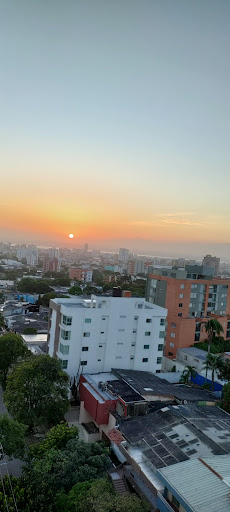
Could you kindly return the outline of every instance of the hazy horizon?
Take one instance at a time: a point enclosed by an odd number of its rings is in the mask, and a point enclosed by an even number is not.
[[[30,240],[41,245],[66,245],[69,232],[75,234],[74,244],[87,242],[94,248],[102,246],[109,251],[124,245],[136,252],[158,251],[197,257],[209,252],[226,258],[230,252],[226,239],[230,228],[229,175],[230,104],[229,99],[230,65],[228,57],[230,42],[230,0],[191,2],[163,0],[119,0],[115,2],[84,0],[56,0],[33,2],[29,0],[12,0],[1,5],[1,106],[0,135],[1,162],[0,239],[5,240]]]

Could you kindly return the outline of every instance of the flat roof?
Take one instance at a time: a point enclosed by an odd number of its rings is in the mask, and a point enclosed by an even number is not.
[[[46,343],[47,341],[47,334],[23,334],[21,335],[23,339],[26,343],[38,344],[41,343]]]
[[[121,420],[119,426],[119,430],[128,442],[126,449],[136,446],[141,450],[143,459],[156,469],[158,469],[191,459],[196,459],[200,457],[211,457],[215,455],[223,455],[230,454],[230,415],[215,406],[197,406],[192,404],[176,406],[170,405],[144,416],[140,416],[133,418],[129,421]]]
[[[216,401],[216,398],[210,391],[181,385],[174,385],[165,380],[158,377],[150,372],[134,370],[112,369],[113,373],[124,380],[143,396],[158,396],[176,398],[179,400],[186,400],[191,402],[206,401]]]
[[[206,360],[207,356],[207,352],[204,350],[194,347],[189,347],[185,348],[181,348],[176,351],[178,352],[182,352],[186,354],[191,355],[198,358],[202,360]]]
[[[176,472],[173,467],[165,467],[158,471],[158,477],[164,476],[163,477],[166,481],[178,494],[194,512],[215,512],[219,510],[222,512],[229,512],[230,508],[230,489],[217,475],[213,473],[211,463],[209,469],[201,460],[195,459],[197,460],[190,460],[177,465]],[[221,458],[226,456],[217,457],[219,466],[221,464]]]

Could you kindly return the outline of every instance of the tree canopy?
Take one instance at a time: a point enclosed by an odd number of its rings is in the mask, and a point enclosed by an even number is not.
[[[83,293],[81,288],[79,287],[81,286],[75,285],[71,287],[68,291],[68,293],[70,293],[72,295],[82,295],[82,293]]]
[[[11,333],[7,333],[0,336],[0,375],[3,382],[5,383],[10,368],[19,358],[27,356],[31,354],[27,348],[21,336],[16,334]]]
[[[25,433],[26,429],[25,425],[21,424],[16,421],[12,419],[6,414],[0,416],[0,443],[3,447],[4,453],[11,457],[11,456],[18,457],[23,457],[25,449]]]
[[[218,336],[223,332],[223,328],[219,321],[213,318],[212,318],[206,322],[205,323],[204,327],[205,331],[208,335],[207,344],[208,342],[208,352],[210,352],[210,348],[213,341],[214,336]]]
[[[26,293],[36,293],[40,294],[45,293],[52,291],[52,288],[47,284],[46,280],[40,279],[34,279],[30,277],[25,277],[27,278],[22,278],[19,282],[17,286],[19,292]]]
[[[67,374],[63,372],[59,361],[47,355],[39,355],[31,358],[15,368],[9,376],[7,382],[6,390],[4,395],[4,399],[9,411],[15,419],[26,424],[30,427],[37,425],[51,425],[57,423],[62,420],[69,406],[68,397],[68,378]]]

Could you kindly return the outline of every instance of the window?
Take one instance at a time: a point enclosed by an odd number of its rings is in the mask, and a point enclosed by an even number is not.
[[[91,323],[91,318],[85,318],[85,323]]]
[[[161,364],[162,361],[162,357],[157,357],[157,364]]]
[[[183,292],[182,294],[181,292],[179,295],[179,298],[183,298],[184,296]]]
[[[166,335],[165,331],[160,331],[159,334],[159,338],[165,338],[165,333]]]
[[[134,356],[132,356],[131,355],[130,360],[133,360],[134,358]]]
[[[101,334],[104,334],[104,331],[101,331]]]
[[[87,361],[81,361],[80,365],[81,363],[81,366],[86,366],[87,365]]]
[[[144,358],[143,357],[142,362],[146,363],[144,362],[148,362],[148,358]]]
[[[150,346],[148,345],[144,345],[144,349],[149,349]]]
[[[99,359],[96,361],[101,362],[101,359]]]
[[[138,317],[136,316],[135,315],[134,320],[138,320]]]
[[[61,330],[61,338],[65,340],[70,340],[71,335],[71,331],[66,331],[62,329]]]
[[[192,292],[191,294],[190,292],[190,298],[193,299],[191,298],[196,298],[197,297],[197,293]]]
[[[122,359],[122,356],[116,356],[116,359]]]
[[[146,331],[145,334],[145,336],[150,336],[151,334],[151,332],[150,331]]]
[[[83,335],[83,337],[90,337],[90,332],[84,332]]]
[[[107,319],[104,317],[102,317],[102,320],[105,321]]]
[[[87,346],[83,347],[82,346],[82,351],[88,351],[89,349],[89,347],[85,347]]]
[[[124,315],[120,315],[120,318],[126,318],[126,316]]]
[[[191,289],[193,289],[197,288],[197,284],[191,284]]]
[[[184,356],[184,360],[187,360],[187,356],[185,354]]]
[[[182,289],[184,289],[184,284],[181,284],[180,287]]]
[[[182,308],[183,307],[183,303],[179,303],[179,308]]]
[[[172,503],[175,505],[178,510],[179,510],[180,506],[180,504],[178,500],[172,495]]]
[[[143,304],[138,304],[138,309],[142,309],[143,308]]]
[[[170,333],[170,337],[173,338],[175,338],[175,333]]]
[[[156,373],[161,373],[161,370],[156,370]]]
[[[132,343],[131,346],[135,346],[136,344],[137,343]]]
[[[176,328],[176,323],[171,322],[171,327]]]
[[[135,329],[133,329],[133,333],[136,333],[138,331]]]
[[[64,355],[69,355],[69,345],[65,345],[61,343],[60,342],[59,348],[59,352]]]
[[[62,319],[62,323],[65,325],[72,325],[72,317],[68,317],[64,315],[63,315]]]
[[[146,319],[146,323],[152,323],[152,319],[148,319],[150,318]]]
[[[123,342],[118,342],[117,345],[123,345]]]
[[[170,347],[174,347],[174,342],[171,342],[169,343]]]
[[[160,319],[160,324],[161,326],[165,325],[165,319],[163,318],[164,319]]]
[[[169,351],[168,354],[169,356],[173,356],[173,353]]]
[[[162,351],[164,346],[163,344],[158,344],[158,351]]]
[[[119,332],[124,332],[126,330],[124,329],[118,329]]]
[[[63,370],[68,368],[68,360],[59,360],[61,361],[61,365]]]
[[[178,317],[182,317],[182,313],[178,313]]]

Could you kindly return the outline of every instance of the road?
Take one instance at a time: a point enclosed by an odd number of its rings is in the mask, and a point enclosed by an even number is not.
[[[16,459],[16,458],[11,460],[7,457],[6,456],[7,461],[7,465],[9,473],[13,476],[18,477],[21,475],[21,468],[23,463],[20,459]],[[0,415],[7,413],[7,410],[4,403],[3,398],[3,391],[1,385],[0,387]],[[3,475],[3,477],[6,473],[6,468],[4,465],[0,467]]]

